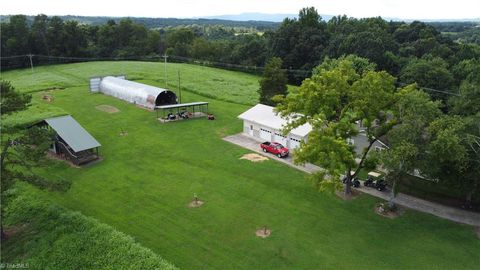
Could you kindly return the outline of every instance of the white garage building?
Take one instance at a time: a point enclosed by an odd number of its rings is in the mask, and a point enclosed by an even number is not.
[[[261,104],[257,104],[237,117],[243,120],[243,132],[248,135],[260,141],[273,141],[278,142],[291,149],[294,149],[300,146],[300,141],[308,141],[308,135],[312,129],[311,125],[307,123],[294,129],[286,136],[282,135],[282,130],[288,122],[287,120],[281,117],[274,112],[274,107]]]
[[[237,117],[243,120],[243,133],[259,141],[273,141],[278,142],[290,149],[294,149],[300,146],[301,141],[307,142],[308,138],[308,134],[312,131],[312,126],[307,123],[294,129],[286,136],[282,135],[282,130],[288,122],[274,112],[274,107],[261,104],[256,105]],[[364,131],[360,125],[359,127],[359,134],[346,142],[355,146],[355,150],[360,156],[369,143]],[[379,151],[388,148],[388,146],[378,139],[373,145],[373,150]]]

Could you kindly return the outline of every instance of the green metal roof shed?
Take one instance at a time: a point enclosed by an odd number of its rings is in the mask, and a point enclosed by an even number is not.
[[[58,135],[76,152],[84,151],[85,150],[99,147],[101,144],[91,135],[74,119],[69,115],[63,116],[46,119],[45,120],[50,127],[55,130]]]

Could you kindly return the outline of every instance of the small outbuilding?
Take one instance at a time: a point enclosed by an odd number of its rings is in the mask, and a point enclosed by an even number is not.
[[[46,119],[40,123],[46,125],[55,131],[54,143],[52,145],[50,150],[56,154],[61,156],[70,161],[76,165],[80,165],[99,159],[98,148],[102,145],[91,135],[71,116],[67,115],[68,116],[63,116]]]
[[[186,120],[184,119],[203,117],[208,115],[208,102],[193,102],[189,103],[184,103],[168,105],[156,106],[155,109],[157,113],[157,119],[162,123],[181,120]],[[161,118],[159,115],[160,112]]]
[[[158,106],[177,104],[178,101],[175,93],[169,90],[144,84],[127,80],[126,80],[124,76],[109,76],[105,77],[90,78],[90,90],[93,92],[100,92],[126,101],[135,104],[145,107],[149,109],[153,109]]]
[[[273,141],[278,142],[291,149],[299,147],[302,141],[306,142],[308,139],[308,135],[312,130],[312,126],[307,123],[300,126],[290,131],[290,133],[286,135],[282,135],[282,130],[288,123],[288,121],[280,116],[275,112],[273,107],[261,104],[257,104],[237,117],[244,121],[243,128],[243,132],[247,135],[262,141]]]

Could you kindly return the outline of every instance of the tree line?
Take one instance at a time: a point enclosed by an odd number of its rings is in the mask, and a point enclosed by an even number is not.
[[[328,58],[337,58],[343,55],[353,54],[369,59],[380,70],[384,70],[396,77],[406,84],[417,82],[420,86],[448,92],[458,93],[461,82],[466,78],[470,64],[478,64],[480,57],[480,45],[455,42],[441,33],[432,25],[417,21],[411,23],[387,21],[379,17],[358,19],[338,15],[325,22],[314,8],[303,8],[296,19],[287,18],[275,29],[266,29],[262,33],[254,29],[239,31],[227,26],[211,25],[196,25],[165,27],[151,29],[130,19],[110,20],[100,25],[81,24],[73,20],[63,21],[60,17],[36,16],[31,21],[24,15],[9,16],[9,21],[1,24],[1,44],[2,68],[25,66],[30,64],[27,58],[8,58],[13,56],[30,54],[49,56],[85,58],[116,58],[133,59],[148,56],[160,56],[164,54],[224,63],[259,67],[263,67],[268,59],[276,56],[283,60],[282,68],[287,70],[289,82],[297,84],[310,75],[311,70]],[[34,64],[41,64],[42,59],[33,59]],[[43,63],[52,61],[44,58]]]
[[[308,162],[320,165],[324,170],[315,173],[311,178],[320,189],[340,189],[342,174],[344,178],[346,196],[351,195],[351,187],[353,179],[357,178],[362,170],[371,170],[381,165],[386,171],[386,178],[391,186],[390,209],[394,210],[394,200],[400,184],[411,174],[417,171],[425,178],[436,181],[438,185],[463,195],[465,207],[470,208],[480,207],[480,115],[480,65],[473,70],[462,83],[459,96],[452,96],[446,99],[449,110],[445,112],[442,100],[436,100],[418,88],[415,83],[401,87],[395,86],[396,78],[384,71],[377,71],[376,66],[367,59],[352,55],[335,59],[330,59],[315,67],[312,76],[304,80],[299,88],[293,89],[288,93],[281,91],[273,99],[277,104],[277,109],[285,118],[295,115],[285,132],[309,122],[313,128],[306,143],[302,144],[295,154],[295,162],[300,163]],[[358,123],[362,125],[368,144],[361,153],[357,153],[354,146],[347,141],[360,133]],[[380,139],[388,144],[388,149],[379,152],[373,151],[372,145]],[[268,78],[277,82],[281,81],[266,72],[261,82],[262,93],[269,93],[262,83]],[[275,63],[269,62],[268,68],[275,68]]]

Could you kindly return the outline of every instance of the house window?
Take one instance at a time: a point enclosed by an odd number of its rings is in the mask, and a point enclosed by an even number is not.
[[[253,130],[253,125],[250,125],[250,130]]]

